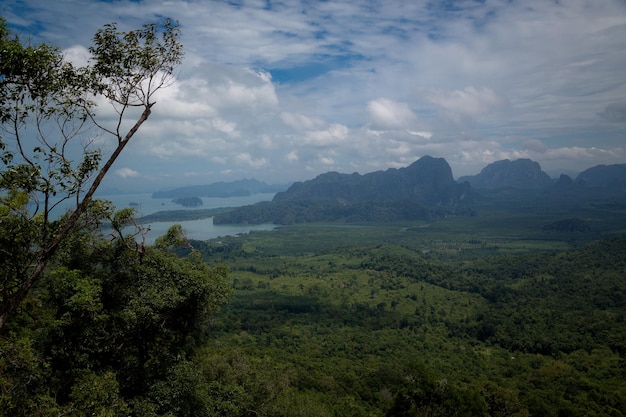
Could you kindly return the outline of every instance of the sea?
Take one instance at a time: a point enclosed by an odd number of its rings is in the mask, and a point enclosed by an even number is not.
[[[202,198],[203,204],[197,207],[186,207],[173,203],[171,199],[154,199],[150,193],[144,194],[106,194],[96,195],[95,198],[108,200],[112,202],[117,209],[132,207],[136,209],[136,217],[141,217],[161,211],[205,209],[227,207],[237,207],[254,204],[263,201],[271,201],[275,193],[262,193],[245,196],[222,198]],[[173,224],[180,224],[189,239],[200,240],[208,240],[226,236],[235,236],[259,230],[274,230],[277,226],[273,224],[243,225],[245,224],[221,225],[213,225],[213,217],[197,220],[163,222],[150,222],[140,225],[150,229],[146,236],[146,244],[152,244],[157,237],[164,235]]]

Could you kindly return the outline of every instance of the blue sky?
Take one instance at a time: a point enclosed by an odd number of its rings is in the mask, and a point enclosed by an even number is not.
[[[478,173],[486,164],[503,159],[531,158],[550,173],[577,172],[598,164],[626,163],[626,3],[622,0],[467,0],[451,1],[418,0],[284,1],[128,0],[4,0],[0,12],[19,35],[34,42],[44,41],[61,46],[68,60],[85,63],[92,35],[106,23],[117,22],[122,30],[134,29],[167,15],[181,22],[186,57],[173,85],[162,93],[150,119],[114,167],[106,185],[124,188],[140,186],[152,190],[182,185],[255,178],[272,183],[305,180],[327,171],[362,172],[405,166],[425,155],[446,158],[456,176]]]

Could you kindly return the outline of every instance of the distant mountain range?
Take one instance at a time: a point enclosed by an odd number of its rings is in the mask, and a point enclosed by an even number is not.
[[[199,185],[179,187],[174,189],[154,192],[151,197],[156,199],[163,198],[176,199],[181,198],[204,197],[214,197],[221,198],[247,196],[260,193],[275,193],[286,189],[289,185],[271,185],[252,179],[245,179],[231,182],[218,182],[206,185]]]
[[[475,189],[489,189],[510,187],[524,189],[533,189],[542,188],[552,185],[552,180],[549,175],[542,170],[539,163],[526,159],[520,159],[513,161],[507,159],[495,162],[483,168],[479,174],[472,176],[463,176],[458,179],[459,183],[468,182]]]
[[[466,186],[458,184],[453,178],[451,168],[443,158],[435,158],[426,156],[407,167],[374,172],[363,175],[357,173],[349,174],[342,174],[335,172],[328,172],[308,181],[295,183],[285,191],[278,193],[272,201],[279,203],[283,202],[312,201],[343,205],[376,201],[386,201],[405,200],[431,207],[435,206],[452,208],[458,206],[467,191]]]
[[[271,202],[238,208],[230,212],[214,217],[214,223],[263,223],[288,224],[309,222],[338,221],[348,222],[414,220],[431,219],[455,215],[471,213],[470,184],[459,184],[454,180],[450,166],[444,159],[425,156],[407,167],[374,172],[363,175],[357,173],[349,174],[329,172],[307,181],[294,183],[285,191],[278,193]]]
[[[506,160],[497,161],[483,168],[479,174],[472,176],[463,176],[458,179],[459,183],[468,182],[475,190],[486,189],[492,189],[513,188],[522,190],[543,189],[550,187],[555,184],[577,186],[606,188],[615,190],[626,187],[626,164],[600,165],[590,168],[582,172],[574,179],[566,175],[562,175],[556,181],[543,171],[538,163],[528,159],[519,159],[514,161]]]
[[[484,204],[514,203],[519,206],[581,204],[585,201],[613,200],[626,201],[626,164],[593,167],[581,173],[574,179],[564,174],[555,181],[542,170],[538,163],[528,159],[498,161],[486,166],[478,175],[462,177],[455,181],[450,167],[445,159],[426,156],[407,167],[374,172],[363,175],[329,172],[307,181],[294,183],[288,189],[277,193],[272,201],[238,208],[214,217],[214,224],[241,223],[265,223],[286,224],[331,221],[357,222],[372,221],[427,220],[456,215],[476,215],[474,201]]]
[[[578,184],[592,187],[617,188],[626,188],[626,164],[617,164],[613,165],[600,165],[587,169],[578,175],[575,181]]]

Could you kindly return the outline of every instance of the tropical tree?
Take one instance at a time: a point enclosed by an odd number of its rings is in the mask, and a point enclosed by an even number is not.
[[[10,31],[4,19],[0,19],[0,332],[40,278],[59,247],[89,210],[96,210],[104,204],[93,199],[94,194],[116,160],[141,126],[150,116],[157,92],[170,84],[183,55],[179,24],[169,19],[143,26],[140,30],[120,32],[115,24],[110,24],[97,31],[93,39],[90,64],[82,68],[66,61],[58,48],[43,44],[35,46],[26,45]],[[98,116],[101,102],[107,102],[114,110],[112,119]],[[55,213],[69,202],[71,207],[66,215],[59,218]],[[112,151],[104,152],[106,136],[113,139]]]
[[[186,416],[205,415],[206,392],[195,389],[204,378],[193,362],[197,348],[206,344],[212,316],[229,296],[232,287],[225,281],[226,267],[207,265],[184,237],[179,226],[173,227],[153,245],[141,246],[134,235],[114,232],[109,235],[89,230],[89,221],[82,217],[78,225],[60,245],[53,262],[34,287],[23,307],[16,312],[0,342],[0,416],[35,415],[93,415],[120,416],[173,415]],[[108,217],[118,230],[132,225],[132,210],[126,209]]]

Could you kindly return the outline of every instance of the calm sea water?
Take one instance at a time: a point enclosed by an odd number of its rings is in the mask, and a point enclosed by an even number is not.
[[[150,193],[142,194],[100,195],[96,198],[110,200],[118,210],[133,205],[137,210],[137,218],[160,211],[175,210],[188,210],[227,207],[236,207],[253,204],[262,201],[269,201],[274,197],[274,193],[264,194],[258,194],[242,197],[218,198],[202,198],[204,205],[193,208],[188,208],[172,203],[170,199],[152,199]],[[205,240],[226,236],[234,236],[247,233],[254,230],[273,230],[276,226],[272,224],[250,225],[213,225],[213,217],[200,220],[169,222],[150,222],[142,225],[151,229],[146,236],[146,243],[152,244],[156,238],[164,234],[168,228],[175,224],[181,225],[190,239]]]
[[[202,198],[203,205],[196,207],[186,207],[173,203],[170,198],[162,199],[153,199],[149,192],[144,194],[132,194],[96,195],[96,198],[109,200],[119,209],[125,208],[133,205],[136,210],[139,217],[154,213],[159,211],[178,210],[185,209],[183,210],[205,209],[225,207],[238,207],[253,204],[262,201],[270,201],[274,197],[275,193],[266,193],[258,194],[242,197],[218,198]]]

